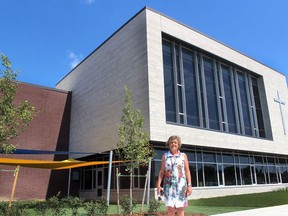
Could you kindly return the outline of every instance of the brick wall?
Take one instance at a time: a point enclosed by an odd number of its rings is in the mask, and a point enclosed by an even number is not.
[[[36,115],[33,120],[21,135],[12,141],[21,149],[47,150],[52,151],[68,151],[69,137],[70,111],[71,102],[70,100],[71,94],[65,91],[22,83],[18,87],[17,95],[15,99],[15,103],[18,103],[23,100],[28,100],[32,105],[36,107]],[[46,169],[40,169],[20,167],[20,170],[14,198],[15,200],[32,199],[45,199],[56,194],[60,190],[62,195],[67,195],[68,175],[68,170],[60,171],[53,171]],[[13,172],[0,172],[0,200],[8,200],[10,197],[13,181]],[[67,159],[68,155],[18,155],[0,155],[0,157],[30,159],[53,160],[62,160]],[[16,167],[0,165],[0,169],[14,169]]]

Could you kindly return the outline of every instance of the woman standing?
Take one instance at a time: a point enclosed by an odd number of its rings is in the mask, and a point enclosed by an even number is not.
[[[163,193],[165,198],[165,204],[167,208],[168,214],[170,216],[175,214],[175,208],[177,211],[177,216],[184,216],[184,207],[188,206],[187,196],[191,195],[192,193],[191,177],[189,167],[187,155],[179,151],[181,144],[181,140],[179,136],[174,135],[169,138],[166,144],[169,146],[169,151],[162,156],[161,168],[160,168],[157,185],[157,191],[158,195]],[[164,179],[163,188],[161,188],[161,183]]]

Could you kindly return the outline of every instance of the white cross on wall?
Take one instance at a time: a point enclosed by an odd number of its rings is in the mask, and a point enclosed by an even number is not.
[[[285,136],[287,133],[287,131],[285,121],[284,111],[282,107],[283,106],[285,105],[285,102],[280,99],[279,91],[277,91],[277,98],[274,98],[274,101],[278,103],[279,103],[279,104],[281,115],[282,122],[284,133]]]

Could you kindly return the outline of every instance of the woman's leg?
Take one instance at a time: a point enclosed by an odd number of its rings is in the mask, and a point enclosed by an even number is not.
[[[174,216],[175,214],[175,208],[173,207],[168,206],[167,208],[168,216]]]
[[[181,208],[177,208],[177,216],[184,216],[184,207],[179,207]]]

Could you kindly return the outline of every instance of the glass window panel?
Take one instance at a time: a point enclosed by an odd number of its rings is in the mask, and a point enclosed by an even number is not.
[[[192,187],[197,187],[197,176],[196,171],[197,173],[196,163],[189,163],[189,165],[192,181]]]
[[[192,152],[188,152],[186,153],[188,158],[188,161],[194,161],[195,163],[196,159],[196,156],[194,151]]]
[[[223,167],[224,167],[224,171],[225,185],[227,186],[232,185],[236,185],[236,181],[235,168],[234,164],[224,164]]]
[[[223,163],[234,163],[233,155],[231,154],[223,154]]]
[[[204,168],[205,182],[205,186],[218,186],[217,173],[217,168],[216,164],[204,164]]]
[[[139,167],[139,175],[145,176],[147,173],[148,168],[146,167]],[[146,178],[144,177],[139,177],[140,187],[140,188],[144,188],[145,186],[145,182]]]
[[[168,149],[158,149],[154,152],[156,152],[156,154],[154,158],[156,159],[160,159],[161,160],[162,159],[162,155],[168,151]]]
[[[178,97],[179,109],[179,113],[183,113],[183,107],[182,92],[182,86],[178,86]]]
[[[201,162],[202,160],[202,153],[200,152],[196,152],[197,160],[197,162]]]
[[[261,104],[260,100],[260,96],[258,86],[257,79],[253,78],[250,79],[252,79],[253,95],[254,95],[255,107],[257,118],[258,123],[259,135],[261,137],[265,137],[265,133],[264,122],[262,112]]]
[[[263,164],[263,161],[262,156],[256,156],[254,157],[255,161],[255,164]]]
[[[184,49],[183,50],[183,69],[184,75],[185,91],[186,103],[187,123],[189,125],[200,126],[199,116],[198,103],[197,94],[196,77],[195,70],[194,53],[188,50]]]
[[[219,181],[219,185],[223,185],[223,167],[221,163],[219,166],[218,164],[218,171]]]
[[[267,157],[267,161],[268,165],[275,165],[275,159],[272,157]]]
[[[84,182],[85,180],[84,184],[84,188],[85,190],[88,189],[92,189],[92,170],[85,170],[84,173],[85,177],[84,175]]]
[[[175,100],[174,89],[174,85],[170,85],[172,86],[166,86],[165,91],[165,95],[166,101],[165,99],[166,113],[166,120],[172,122],[176,122],[176,115]]]
[[[119,177],[119,187],[122,189],[126,189],[130,188],[130,183],[129,179],[130,177]],[[126,171],[126,167],[124,166],[120,166],[119,169],[119,173],[123,174],[121,175],[127,175],[127,176],[130,174]]]
[[[179,48],[179,46],[177,45],[175,45],[176,58],[176,62],[177,78],[177,84],[181,84],[181,78],[180,63]]]
[[[241,178],[242,182],[241,180],[241,185],[248,185],[252,184],[251,176],[251,172],[250,165],[240,165],[240,170]]]
[[[288,167],[286,166],[281,166],[280,169],[282,179],[282,183],[288,183]]]
[[[153,166],[154,164],[153,168],[154,166],[154,171],[151,173],[154,173],[154,185],[157,186],[157,183],[160,169],[161,165],[161,161],[153,161]],[[162,180],[161,186],[163,185],[163,181]]]
[[[207,127],[206,122],[206,116],[204,103],[204,99],[203,84],[204,79],[202,75],[202,70],[200,62],[201,62],[201,58],[200,55],[196,55],[198,60],[198,71],[199,75],[200,91],[201,99],[202,115],[202,119],[203,127],[205,128]]]
[[[179,116],[179,121],[182,125],[184,122],[184,116],[185,115],[181,114]]]
[[[108,168],[104,168],[103,170],[104,174],[103,172],[104,178],[104,179],[108,179],[108,175],[109,171]],[[108,181],[103,181],[103,185],[104,189],[108,189],[107,188]],[[111,178],[111,185],[113,181],[112,179],[114,178]],[[113,186],[110,187],[113,188]]]
[[[232,87],[233,89],[233,86],[231,82],[231,74],[228,67],[222,65],[222,73],[223,83],[225,98],[226,108],[227,112],[228,124],[229,132],[232,132],[237,133],[236,118],[234,103],[233,92]]]
[[[241,185],[240,169],[240,165],[237,165],[235,166],[236,174],[237,185]]]
[[[205,81],[207,98],[208,108],[209,120],[209,124],[211,129],[215,129],[219,130],[220,129],[219,120],[218,109],[217,102],[216,87],[214,73],[213,65],[213,61],[210,59],[204,57],[203,56]]]
[[[138,188],[139,186],[139,177],[136,175],[139,175],[139,171],[138,168],[134,168],[134,186],[133,184],[134,188]]]
[[[246,90],[246,86],[244,74],[240,72],[238,72],[238,82],[239,86],[240,96],[242,107],[242,112],[244,124],[245,130],[245,134],[248,135],[252,135],[252,130],[250,117],[248,99],[248,93]]]
[[[216,162],[216,154],[214,153],[203,153],[203,161],[206,162]]]
[[[111,186],[110,184],[111,188],[112,189],[116,189],[116,167],[114,167],[112,166],[111,181]],[[104,184],[106,184],[105,189],[107,189],[107,185],[108,181]],[[108,169],[106,175],[107,176],[106,179],[108,179]]]
[[[279,158],[279,164],[284,165],[286,165],[286,160],[283,158]]]
[[[92,172],[95,179],[93,182],[93,184],[92,188],[95,189],[96,187],[96,179],[98,176],[97,177],[96,172],[95,168]]]
[[[165,92],[165,99],[166,117],[166,121],[175,122],[176,122],[176,116],[175,97],[175,92],[174,87],[175,89],[174,82],[173,63],[172,48],[172,44],[164,40],[163,45],[163,53],[164,59],[163,57],[164,72]]]
[[[200,187],[204,187],[203,172],[203,164],[201,163],[197,163],[197,167],[198,173],[197,172],[198,176],[198,186]]]
[[[240,155],[239,157],[241,165],[242,164],[250,164],[249,160],[249,156],[247,155]]]
[[[249,157],[250,161],[251,164],[255,164],[254,155],[250,155]]]
[[[239,161],[239,155],[237,154],[234,155],[235,163],[237,163],[238,165]]]
[[[266,174],[265,170],[265,166],[257,166],[256,164],[255,169],[257,181],[257,184],[266,184],[265,175]]]
[[[222,157],[221,153],[217,153],[217,161],[218,163],[222,163]]]
[[[272,184],[276,184],[278,183],[277,176],[276,166],[268,166],[268,167],[269,183]]]

